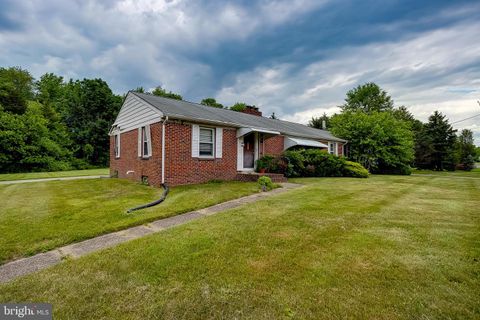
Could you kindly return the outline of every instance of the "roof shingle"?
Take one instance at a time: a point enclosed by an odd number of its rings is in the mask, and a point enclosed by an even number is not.
[[[180,100],[176,100],[153,95],[134,92],[130,92],[159,110],[168,117],[199,122],[210,122],[237,127],[246,127],[278,131],[283,134],[293,136],[316,139],[321,139],[345,142],[345,140],[333,136],[329,131],[313,128],[300,124],[276,119],[272,119],[230,110],[217,108]]]

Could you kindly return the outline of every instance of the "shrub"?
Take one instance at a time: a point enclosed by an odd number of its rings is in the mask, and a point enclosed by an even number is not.
[[[283,153],[283,159],[286,163],[286,170],[282,173],[284,174],[288,177],[300,177],[304,171],[305,169],[304,162],[304,158],[302,153],[298,151],[290,151],[288,150]]]
[[[269,177],[265,176],[261,176],[257,181],[258,184],[262,191],[266,191],[271,190],[274,188],[274,185],[272,181]]]
[[[281,159],[285,162],[285,169],[282,173],[289,177],[339,177],[343,176],[358,177],[368,177],[368,171],[363,166],[358,163],[349,161],[342,157],[335,156],[318,149],[307,149],[309,150],[289,151],[285,151]]]
[[[304,163],[305,167],[313,167],[313,172],[308,169],[307,174],[317,177],[338,177],[343,175],[343,169],[345,161],[344,159],[324,152],[318,149],[311,149],[302,151],[304,156]]]
[[[285,171],[286,166],[286,162],[280,158],[269,155],[265,155],[256,161],[256,167],[257,173],[261,169],[265,169],[266,172],[275,173],[282,173],[282,175]]]
[[[360,164],[356,162],[349,161],[345,161],[345,165],[343,169],[343,175],[348,177],[367,178],[369,174],[368,170],[367,170]]]
[[[257,172],[262,169],[264,169],[269,172],[272,168],[272,163],[274,159],[274,157],[273,156],[265,155],[257,160],[256,163],[256,168]]]

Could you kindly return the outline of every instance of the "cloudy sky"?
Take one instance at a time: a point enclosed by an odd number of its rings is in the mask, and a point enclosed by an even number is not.
[[[20,66],[29,70],[36,78],[49,71],[69,78],[100,77],[107,81],[115,92],[122,93],[139,86],[150,88],[160,85],[170,90],[181,93],[186,100],[199,102],[203,97],[213,97],[227,105],[242,101],[259,106],[265,114],[275,113],[283,119],[306,123],[311,116],[334,113],[345,97],[345,92],[361,83],[373,81],[389,92],[397,105],[405,105],[422,121],[435,110],[441,110],[453,122],[480,114],[480,82],[480,1],[387,1],[292,0],[262,1],[194,1],[128,0],[80,1],[56,0],[48,1],[0,0],[0,66]],[[476,143],[480,145],[480,117],[454,124],[456,128],[470,128],[476,133]]]

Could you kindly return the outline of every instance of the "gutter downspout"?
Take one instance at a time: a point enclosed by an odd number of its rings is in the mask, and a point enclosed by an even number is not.
[[[165,125],[168,120],[168,116],[167,115],[162,123],[162,158],[161,179],[161,183],[164,184],[165,182]]]
[[[161,185],[164,190],[162,195],[161,198],[153,202],[138,206],[127,210],[127,213],[131,213],[131,212],[154,206],[155,206],[163,202],[167,196],[169,192],[169,188],[165,183],[165,124],[168,120],[168,116],[166,116],[164,120],[162,122],[162,152]]]

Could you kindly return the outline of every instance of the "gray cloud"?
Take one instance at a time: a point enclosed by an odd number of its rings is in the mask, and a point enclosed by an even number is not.
[[[438,108],[453,121],[480,113],[480,108],[475,101],[480,98],[480,53],[477,36],[480,24],[473,16],[480,11],[480,5],[473,3],[461,4],[418,16],[416,20],[405,19],[363,24],[358,33],[372,35],[366,42],[359,41],[351,34],[328,32],[322,36],[338,37],[339,46],[318,44],[313,48],[301,41],[290,44],[294,38],[282,38],[284,31],[291,30],[303,40],[304,33],[310,32],[305,41],[314,40],[323,30],[296,29],[309,17],[319,20],[327,7],[336,5],[326,1],[302,0],[260,1],[246,5],[239,2],[200,2],[143,0],[101,1],[73,1],[55,0],[43,2],[33,1],[1,2],[0,7],[0,66],[18,65],[28,69],[36,78],[46,72],[53,72],[69,78],[100,77],[106,80],[116,92],[121,93],[140,85],[148,88],[159,85],[181,93],[191,101],[212,95],[225,104],[243,101],[261,106],[266,114],[273,112],[286,119],[305,123],[313,115],[337,112],[336,106],[342,103],[347,90],[363,82],[375,81],[390,93],[398,104],[404,104],[422,120]],[[480,143],[480,130],[477,118],[457,124],[475,131],[477,143]],[[235,48],[249,48],[244,51]]]

